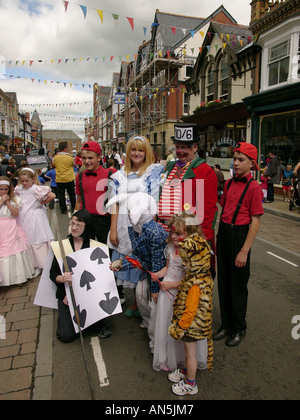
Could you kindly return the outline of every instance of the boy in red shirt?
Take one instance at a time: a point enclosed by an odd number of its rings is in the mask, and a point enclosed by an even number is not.
[[[238,144],[234,150],[234,165],[235,177],[226,182],[223,195],[220,203],[222,210],[217,240],[218,290],[222,322],[222,326],[213,336],[214,340],[219,340],[228,335],[225,344],[230,347],[237,346],[245,335],[247,327],[246,318],[248,291],[247,286],[250,275],[250,249],[260,227],[260,217],[264,212],[262,205],[263,194],[259,184],[252,177],[251,170],[259,170],[257,163],[257,150],[254,145],[244,142]]]

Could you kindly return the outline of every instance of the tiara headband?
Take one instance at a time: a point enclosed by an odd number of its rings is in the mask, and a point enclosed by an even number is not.
[[[144,138],[140,136],[135,136],[131,139],[134,140],[139,139],[140,140],[144,142],[145,142],[145,138]]]
[[[10,186],[10,182],[5,180],[0,180],[0,185],[5,185]]]
[[[25,170],[32,172],[34,174],[36,173],[30,168],[22,168],[21,172]]]

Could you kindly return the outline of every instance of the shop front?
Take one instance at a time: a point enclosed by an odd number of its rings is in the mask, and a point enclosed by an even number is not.
[[[250,114],[244,104],[239,103],[233,105],[217,104],[212,107],[195,111],[193,116],[184,117],[184,122],[192,123],[196,123],[198,127],[198,132],[200,137],[199,148],[198,152],[200,157],[205,158],[207,164],[213,167],[215,164],[219,164],[222,170],[229,171],[233,156],[233,150],[239,141],[246,141],[247,137],[247,129],[250,119]]]
[[[251,135],[254,143],[258,148],[261,159],[261,167],[264,167],[268,152],[273,151],[279,158],[285,167],[289,162],[294,166],[299,162],[300,158],[300,83],[296,83],[279,88],[263,92],[244,99],[245,103],[251,111],[252,121],[252,131]]]

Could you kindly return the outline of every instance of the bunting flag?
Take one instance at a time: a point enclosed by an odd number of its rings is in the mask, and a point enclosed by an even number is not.
[[[64,5],[65,9],[65,13],[66,12],[68,7],[69,1],[65,1],[63,0]]]
[[[80,5],[80,7],[82,10],[84,17],[85,20],[87,12],[87,7],[82,5]]]
[[[97,9],[98,14],[101,20],[102,25],[103,23],[103,10],[101,10]]]
[[[127,18],[132,29],[133,31],[134,29],[134,23],[133,18],[127,17]]]
[[[112,14],[112,16],[116,25],[117,28],[119,16],[118,14]]]

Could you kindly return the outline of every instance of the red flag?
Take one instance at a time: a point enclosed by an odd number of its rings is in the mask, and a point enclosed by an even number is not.
[[[128,20],[132,29],[133,31],[134,29],[134,23],[133,18],[127,17]]]
[[[126,257],[124,258],[134,266],[132,267],[138,268],[142,270],[144,270],[140,262],[137,260],[130,257]]]

